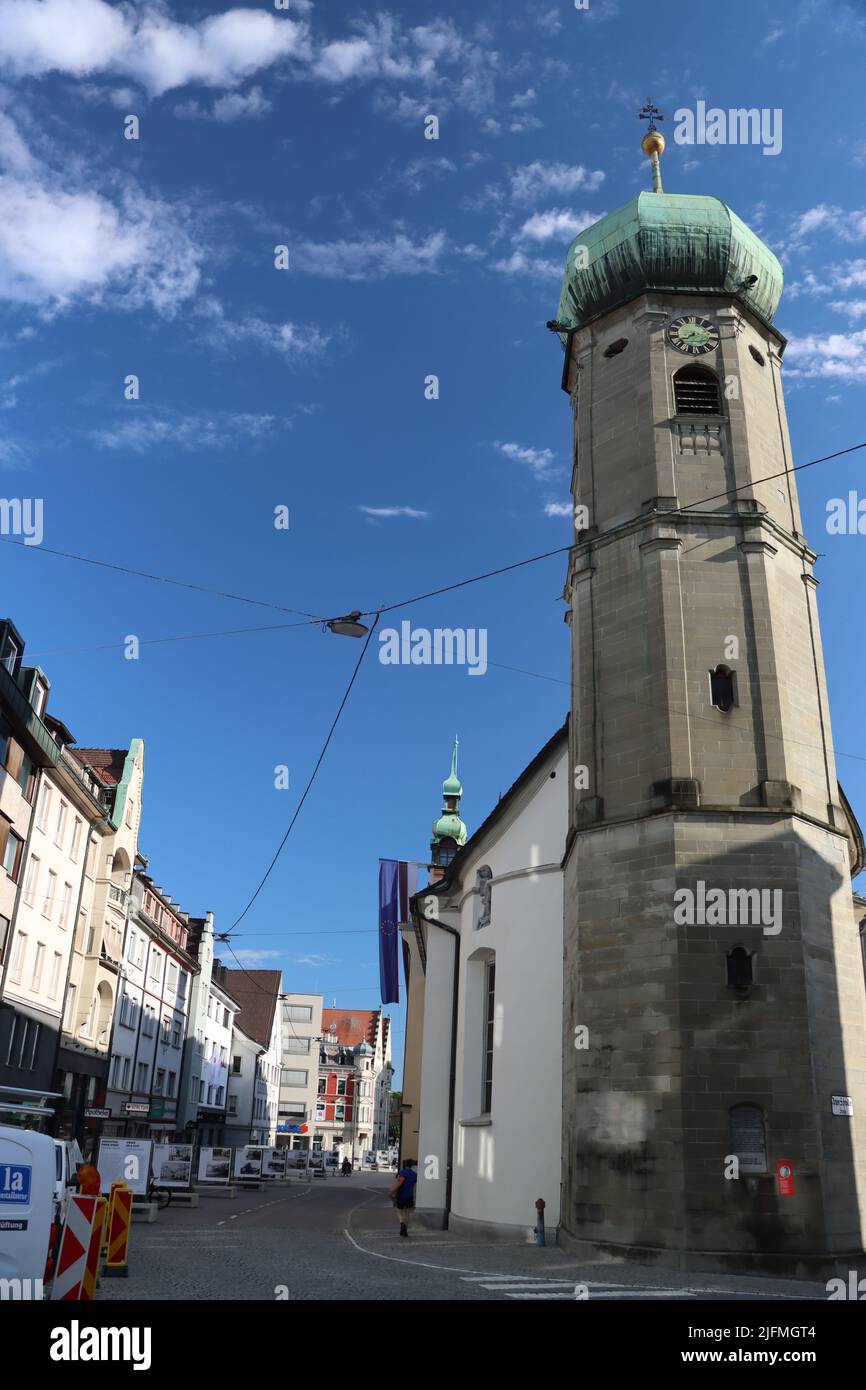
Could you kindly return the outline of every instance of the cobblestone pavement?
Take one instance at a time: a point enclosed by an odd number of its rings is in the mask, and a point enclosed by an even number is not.
[[[826,1300],[825,1285],[752,1277],[682,1274],[641,1266],[580,1261],[561,1249],[524,1243],[482,1243],[442,1231],[412,1230],[408,1241],[399,1237],[395,1214],[387,1198],[390,1175],[352,1175],[239,1192],[235,1198],[203,1196],[197,1209],[172,1204],[153,1224],[134,1223],[131,1235],[128,1279],[102,1279],[99,1300],[278,1300],[575,1300],[575,1285],[587,1285],[589,1300]]]

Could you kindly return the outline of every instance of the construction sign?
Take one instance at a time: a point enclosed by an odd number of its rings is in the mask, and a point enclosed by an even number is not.
[[[104,1228],[108,1204],[107,1199],[100,1195],[97,1199],[97,1206],[82,1284],[80,1297],[82,1301],[91,1300],[95,1297]]]
[[[114,1182],[111,1187],[108,1221],[108,1233],[105,1272],[106,1276],[128,1277],[128,1247],[132,1213],[133,1194],[131,1189],[122,1182]]]
[[[69,1197],[66,1219],[62,1232],[51,1296],[51,1301],[78,1301],[81,1297],[81,1291],[92,1234],[98,1199],[94,1196],[79,1196]]]

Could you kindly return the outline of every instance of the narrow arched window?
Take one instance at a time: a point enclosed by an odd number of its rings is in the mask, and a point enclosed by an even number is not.
[[[743,947],[737,946],[726,957],[728,986],[738,990],[746,990],[752,985],[753,978],[752,955]]]
[[[749,1104],[738,1104],[729,1109],[729,1153],[738,1157],[740,1173],[763,1173],[767,1171],[767,1152],[764,1114],[760,1106]]]
[[[695,366],[687,366],[679,370],[674,377],[675,410],[677,414],[717,415],[721,414],[721,400],[718,379],[714,373],[706,368]]]
[[[711,699],[712,704],[723,712],[729,712],[736,703],[736,688],[735,673],[729,668],[723,665],[719,665],[713,670],[709,672]]]

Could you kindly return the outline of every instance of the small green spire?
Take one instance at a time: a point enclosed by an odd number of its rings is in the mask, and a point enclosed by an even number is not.
[[[434,824],[431,845],[433,860],[435,864],[451,862],[443,858],[439,847],[442,840],[452,840],[458,848],[465,844],[467,837],[467,830],[459,815],[459,803],[462,796],[462,785],[457,775],[457,765],[459,741],[455,736],[452,756],[451,773],[443,783],[443,806],[441,816]]]
[[[459,799],[462,795],[462,786],[457,775],[457,766],[459,739],[455,736],[453,749],[451,771],[450,775],[443,783],[443,796],[448,797],[455,797]]]

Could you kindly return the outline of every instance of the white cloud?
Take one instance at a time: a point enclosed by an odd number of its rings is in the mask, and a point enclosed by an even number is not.
[[[409,162],[398,176],[398,180],[402,183],[413,193],[419,193],[423,188],[426,181],[443,177],[448,174],[457,172],[457,166],[453,161],[444,156],[438,157],[431,157],[416,159]]]
[[[851,301],[831,301],[829,307],[847,316],[849,320],[853,322],[866,316],[866,300],[855,300]]]
[[[231,353],[235,349],[250,346],[264,352],[273,353],[293,362],[318,358],[324,353],[332,338],[313,324],[297,324],[290,321],[272,322],[251,314],[239,319],[233,319],[227,315],[221,302],[209,296],[196,311],[204,323],[197,337],[215,350]]]
[[[792,233],[795,243],[799,243],[815,231],[821,230],[828,231],[843,240],[851,242],[866,238],[866,210],[846,210],[834,205],[819,204],[798,215],[792,226]]]
[[[866,329],[844,334],[832,333],[824,335],[816,334],[792,338],[788,343],[784,359],[787,376],[804,379],[829,378],[852,382],[866,380]]]
[[[302,241],[293,245],[292,266],[302,272],[319,277],[354,281],[379,280],[393,275],[404,276],[438,273],[447,245],[445,232],[437,231],[416,242],[399,230],[389,238],[372,236],[325,243]]]
[[[309,57],[307,25],[262,11],[236,8],[191,24],[173,20],[164,6],[153,3],[136,8],[112,6],[101,0],[0,0],[0,29],[3,33],[0,67],[15,76],[41,76],[54,71],[80,77],[104,74],[119,75],[138,81],[154,96],[192,82],[215,87],[233,87],[254,73],[288,57]]]
[[[547,478],[553,470],[553,463],[556,456],[549,448],[539,449],[532,446],[523,446],[513,442],[502,443],[496,440],[494,447],[500,451],[504,456],[527,466],[537,479]]]
[[[785,31],[781,26],[775,24],[761,42],[763,46],[771,45],[779,40],[784,35]]]
[[[520,166],[513,170],[510,177],[511,197],[528,204],[552,193],[569,194],[577,191],[594,192],[606,178],[602,171],[589,171],[584,166],[535,161],[529,164]]]
[[[563,264],[552,260],[528,257],[523,251],[516,250],[508,257],[495,262],[493,268],[501,274],[510,275],[526,275],[540,279],[561,278],[563,273]]]
[[[248,93],[229,92],[216,99],[210,107],[204,107],[197,101],[192,99],[186,102],[177,104],[174,108],[174,114],[182,118],[207,120],[222,123],[227,123],[243,119],[259,119],[271,111],[272,105],[259,86],[253,86]]]
[[[525,92],[514,94],[511,99],[510,105],[516,109],[525,109],[534,104],[537,99],[537,94],[534,88],[529,87]]]
[[[407,517],[415,519],[425,519],[431,514],[427,511],[418,509],[408,506],[396,506],[377,508],[364,505],[359,505],[358,510],[366,514],[368,518],[379,519],[389,519],[399,517]]]
[[[548,502],[544,508],[544,512],[547,517],[562,517],[571,516],[573,508],[570,502],[559,503],[555,502]]]
[[[293,963],[302,966],[318,967],[327,964],[338,964],[339,960],[325,955],[315,954],[302,955],[304,956],[295,957]]]
[[[197,290],[201,277],[202,247],[193,239],[172,207],[128,184],[116,202],[92,190],[62,187],[54,176],[26,179],[9,176],[0,178],[0,298],[18,303],[62,308],[78,297],[97,302],[110,291],[128,308],[149,305],[161,314],[169,316]]]
[[[277,416],[266,414],[215,412],[184,415],[166,412],[147,412],[137,405],[129,405],[128,418],[116,426],[89,431],[89,437],[102,448],[144,453],[153,448],[166,446],[189,452],[218,449],[234,445],[240,440],[261,439],[286,426],[287,422]]]
[[[233,953],[235,961],[242,966],[254,967],[262,962],[282,958],[284,953],[278,950],[262,950],[242,949]]]
[[[557,238],[561,240],[570,240],[581,231],[599,219],[601,214],[586,212],[576,213],[563,209],[550,209],[545,211],[535,213],[524,222],[518,234],[520,239],[539,242]]]

